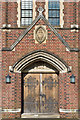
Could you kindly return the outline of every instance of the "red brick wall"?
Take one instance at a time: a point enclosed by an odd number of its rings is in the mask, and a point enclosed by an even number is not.
[[[78,96],[79,100],[79,106],[78,106],[80,110],[80,53],[79,52],[78,60],[79,70],[78,75],[79,73],[79,78],[78,79],[79,83],[78,84],[79,90],[78,94],[79,92]],[[80,6],[80,1],[78,4],[78,21],[79,27],[80,29],[80,8],[79,10]],[[78,39],[80,39],[80,30],[79,30]],[[80,48],[80,40],[79,41],[79,50]],[[80,117],[80,111],[79,112],[79,119]]]
[[[1,29],[0,29],[0,108],[2,107],[2,52],[1,51],[2,50],[2,35],[1,35]],[[2,5],[0,5],[0,10],[1,12],[0,12],[0,16],[2,16]],[[0,17],[0,28],[1,28],[1,25],[2,25],[2,18]],[[0,119],[1,119],[1,112],[0,112]],[[1,109],[0,109],[1,110]]]
[[[11,27],[17,27],[17,9],[18,5],[17,2],[7,2],[9,3],[5,2],[2,2],[2,24],[11,24]]]
[[[13,66],[13,64],[14,64],[25,55],[33,51],[38,50],[45,50],[54,54],[61,58],[64,61],[69,65],[67,66],[72,66],[72,72],[70,73],[60,73],[59,76],[59,107],[63,109],[78,109],[78,102],[80,99],[78,96],[78,92],[80,94],[78,91],[79,78],[79,76],[80,78],[78,69],[80,69],[80,65],[78,66],[79,57],[77,52],[72,52],[66,51],[66,49],[64,45],[63,44],[51,30],[47,25],[46,27],[48,34],[48,38],[46,42],[47,43],[38,44],[40,43],[35,44],[34,35],[35,25],[24,37],[17,45],[15,48],[15,51],[2,51],[2,81],[3,79],[2,88],[2,101],[3,109],[16,109],[21,108],[21,74],[19,73],[10,73],[9,70],[9,66]],[[11,27],[17,28],[17,3],[10,3],[7,5],[8,7],[6,8],[6,3],[3,3],[3,9],[2,13],[3,13],[2,19],[2,24],[6,24],[6,22],[9,24],[11,24]],[[3,47],[10,47],[17,39],[22,33],[25,30],[23,29],[9,29],[12,31],[2,31],[2,39]],[[65,40],[70,46],[72,48],[78,48],[79,46],[79,33],[77,32],[71,32],[71,30],[61,29],[57,29],[58,32]],[[68,2],[64,3],[64,28],[71,28],[71,24],[75,24],[75,14],[74,16],[75,3],[66,3]],[[20,117],[20,112],[19,114],[13,113],[3,113],[3,118],[11,118]],[[7,74],[9,73],[11,77],[11,84],[6,84],[5,81],[5,76],[9,75]],[[72,74],[73,73],[76,77],[76,79],[75,84],[71,84],[70,81],[70,77]],[[73,117],[75,116],[71,113],[61,113],[61,117]],[[38,25],[45,25],[44,21],[40,20],[35,24]],[[78,14],[78,7],[79,3],[76,3],[76,10]],[[76,17],[76,24],[78,24],[78,20]],[[41,3],[42,7],[44,6],[44,3]],[[39,6],[39,3],[36,3],[37,6]],[[77,113],[76,115],[75,117],[77,117]],[[6,20],[7,17],[7,22]]]

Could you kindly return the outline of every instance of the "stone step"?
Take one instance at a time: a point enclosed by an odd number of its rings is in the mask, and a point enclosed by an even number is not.
[[[29,114],[23,113],[21,116],[21,118],[60,118],[60,114],[57,113],[53,114]]]

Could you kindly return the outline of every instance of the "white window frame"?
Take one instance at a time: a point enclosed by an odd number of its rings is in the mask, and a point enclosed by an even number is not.
[[[17,1],[18,5],[17,12],[18,12],[17,17],[18,18],[17,23],[18,27],[22,26],[21,23],[21,0],[19,0]],[[36,15],[35,8],[36,8],[35,1],[36,0],[33,0],[33,15],[32,19],[34,20]],[[25,26],[27,26],[26,24]]]
[[[64,10],[63,0],[60,0],[60,26],[57,26],[63,28],[64,22],[63,18],[64,16],[63,10]],[[18,18],[17,23],[18,27],[22,26],[21,25],[21,8],[20,1],[22,0],[19,0],[17,1],[18,5],[17,12],[18,12],[17,17]],[[33,20],[35,20],[36,14],[36,3],[35,5],[36,0],[33,0]],[[46,0],[45,3],[45,17],[48,21],[48,0]]]
[[[60,0],[60,26],[56,26],[59,27],[63,28],[64,22],[63,18],[64,16],[63,10],[64,10],[63,0]],[[48,0],[46,0],[45,7],[45,16],[48,21]]]

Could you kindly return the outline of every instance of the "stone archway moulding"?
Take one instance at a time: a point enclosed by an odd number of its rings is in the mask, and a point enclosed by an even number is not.
[[[39,50],[32,52],[23,57],[17,62],[13,65],[13,68],[14,72],[20,72],[26,67],[32,63],[38,61],[43,61],[48,63],[57,69],[60,73],[65,72],[71,71],[70,70],[69,66],[65,63],[65,62],[55,55],[46,51],[42,50]]]

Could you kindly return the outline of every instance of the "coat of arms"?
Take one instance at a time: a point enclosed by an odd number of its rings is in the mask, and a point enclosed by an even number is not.
[[[35,38],[37,42],[41,43],[45,41],[46,37],[46,30],[41,26],[37,28],[35,32]]]

